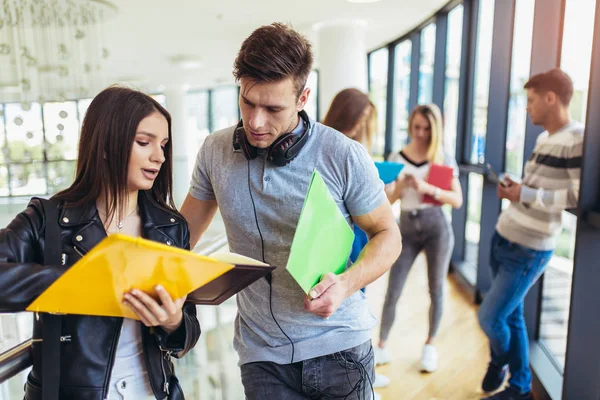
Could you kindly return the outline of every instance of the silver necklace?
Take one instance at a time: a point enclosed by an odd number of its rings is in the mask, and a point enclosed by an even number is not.
[[[138,208],[137,206],[132,212],[120,221],[118,221],[117,226],[119,232],[122,230],[124,221],[126,220],[132,215],[137,212]]]
[[[117,222],[117,223],[118,232],[120,233],[124,225],[123,225],[126,220],[131,216],[138,211],[139,207],[136,207],[133,211],[124,218],[121,220]],[[106,220],[106,214],[105,216],[103,212],[98,212],[105,217]]]

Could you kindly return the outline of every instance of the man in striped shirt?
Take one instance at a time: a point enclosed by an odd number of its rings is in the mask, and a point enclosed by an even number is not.
[[[479,310],[479,323],[490,340],[491,360],[481,388],[486,392],[494,392],[500,388],[508,371],[510,371],[509,386],[503,391],[487,398],[497,400],[526,400],[533,399],[531,392],[531,374],[528,355],[529,346],[523,311],[524,299],[528,291],[544,271],[552,255],[561,226],[562,210],[577,207],[578,198],[584,127],[570,119],[569,106],[573,93],[572,80],[560,69],[555,69],[534,76],[523,86],[527,91],[527,111],[533,123],[544,127],[545,131],[538,136],[533,153],[526,164],[522,184],[507,177],[497,188],[498,198],[511,200],[510,207],[501,213],[492,242],[490,259],[493,278],[492,285]]]

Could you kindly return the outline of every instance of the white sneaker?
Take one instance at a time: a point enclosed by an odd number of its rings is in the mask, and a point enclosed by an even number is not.
[[[392,359],[391,355],[387,349],[388,348],[381,348],[375,345],[374,350],[375,365],[382,365],[390,363]]]
[[[421,362],[421,370],[427,372],[433,372],[437,369],[438,363],[438,356],[437,351],[434,345],[426,344],[423,349],[422,357]]]
[[[383,375],[375,373],[375,379],[373,383],[373,388],[382,388],[387,387],[390,383],[390,379],[387,377]]]

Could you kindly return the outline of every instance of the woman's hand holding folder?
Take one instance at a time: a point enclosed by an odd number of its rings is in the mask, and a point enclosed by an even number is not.
[[[182,308],[187,296],[173,300],[166,290],[158,284],[155,288],[159,298],[160,304],[152,297],[140,290],[134,289],[124,294],[123,304],[131,308],[132,310],[147,327],[159,326],[169,334],[175,331],[181,324],[183,316]]]

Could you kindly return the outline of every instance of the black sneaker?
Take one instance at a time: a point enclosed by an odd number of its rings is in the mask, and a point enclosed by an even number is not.
[[[520,391],[511,387],[508,387],[504,390],[489,397],[485,398],[481,400],[534,400],[533,396],[531,392],[525,394],[521,394]]]
[[[508,369],[508,365],[500,366],[490,362],[485,376],[482,383],[482,388],[484,392],[494,392],[500,388],[504,381],[507,374]]]

